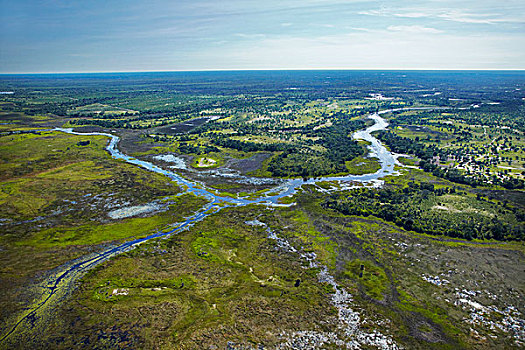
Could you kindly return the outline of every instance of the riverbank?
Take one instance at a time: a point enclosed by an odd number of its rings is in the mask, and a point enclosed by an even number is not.
[[[216,192],[208,189],[202,184],[190,181],[172,171],[166,170],[149,162],[129,156],[121,152],[118,148],[119,137],[111,134],[94,132],[86,133],[75,132],[70,129],[56,129],[56,130],[75,135],[90,136],[104,136],[110,138],[110,142],[106,148],[112,157],[143,168],[169,178],[188,193],[208,199],[209,203],[193,216],[187,219],[171,231],[156,233],[146,237],[134,240],[99,253],[95,256],[80,258],[78,263],[67,264],[57,270],[61,271],[54,278],[53,276],[39,288],[43,288],[42,297],[22,315],[18,317],[16,323],[2,336],[1,341],[6,343],[11,338],[16,339],[17,328],[26,331],[29,323],[36,327],[41,323],[45,323],[47,318],[52,312],[53,307],[69,294],[77,281],[89,270],[112,257],[127,251],[140,244],[152,239],[169,236],[178,232],[222,209],[231,206],[243,206],[253,204],[263,204],[267,206],[280,205],[280,199],[294,195],[304,185],[314,185],[321,182],[360,183],[375,186],[379,178],[394,174],[395,156],[390,152],[371,134],[375,131],[387,129],[388,123],[378,114],[373,114],[368,117],[376,123],[363,131],[357,132],[352,136],[356,139],[363,140],[370,142],[369,149],[371,154],[379,159],[382,168],[373,174],[355,175],[304,180],[300,179],[289,180],[270,195],[253,198],[247,197],[234,198],[227,196],[223,196]]]

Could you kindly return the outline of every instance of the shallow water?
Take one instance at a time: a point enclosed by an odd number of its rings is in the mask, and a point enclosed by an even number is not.
[[[389,125],[379,114],[406,109],[392,109],[369,115],[369,118],[375,121],[374,125],[353,134],[353,138],[357,140],[364,140],[370,142],[368,148],[370,152],[369,156],[378,158],[381,166],[379,170],[374,173],[361,175],[331,176],[305,180],[300,178],[287,180],[282,184],[270,191],[272,195],[263,195],[257,198],[243,197],[234,198],[220,195],[217,191],[208,188],[202,183],[187,179],[173,171],[164,169],[145,160],[140,160],[122,153],[118,148],[119,137],[111,134],[94,132],[90,133],[81,133],[68,129],[57,128],[56,130],[77,135],[100,135],[110,137],[110,141],[106,149],[113,157],[169,177],[173,181],[184,188],[186,192],[209,199],[211,206],[216,206],[220,202],[223,206],[257,204],[277,205],[281,198],[295,194],[300,187],[305,184],[313,184],[323,181],[356,182],[375,185],[378,179],[385,176],[394,174],[394,167],[396,163],[396,157],[376,138],[372,134],[373,132],[386,129]],[[231,174],[233,178],[239,177],[239,180],[257,183],[264,183],[276,180],[242,176],[235,174]],[[426,109],[424,108],[406,108],[410,109]]]
[[[60,304],[75,287],[75,283],[86,273],[94,267],[110,258],[134,248],[139,244],[155,238],[166,237],[188,228],[195,223],[226,207],[253,204],[262,204],[272,206],[278,206],[281,198],[295,194],[303,184],[314,184],[321,181],[359,182],[365,184],[377,186],[379,179],[384,176],[394,174],[395,156],[384,147],[371,133],[375,131],[387,129],[388,123],[379,115],[393,111],[417,109],[437,109],[435,108],[408,108],[382,111],[368,116],[376,123],[366,129],[353,134],[353,138],[369,141],[370,155],[378,158],[382,167],[376,172],[371,174],[328,177],[307,180],[299,179],[291,179],[267,192],[274,194],[253,198],[246,197],[240,198],[235,198],[224,196],[200,183],[186,179],[175,172],[163,169],[149,162],[129,156],[121,152],[118,148],[119,137],[111,134],[94,132],[90,133],[75,132],[71,129],[58,128],[54,130],[77,135],[100,135],[109,137],[110,141],[106,149],[113,157],[166,176],[176,183],[188,193],[207,198],[210,202],[183,222],[176,225],[170,232],[157,232],[145,237],[129,241],[117,246],[112,246],[102,251],[76,259],[59,267],[41,284],[35,287],[42,290],[42,297],[33,304],[28,306],[12,327],[0,340],[1,345],[11,340],[20,341],[17,337],[20,330],[27,329],[36,329],[45,326],[56,305]]]

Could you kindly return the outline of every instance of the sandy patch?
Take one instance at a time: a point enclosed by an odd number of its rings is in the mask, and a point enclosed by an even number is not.
[[[174,164],[169,167],[176,169],[188,170],[185,162],[183,158],[177,157],[171,154],[166,154],[164,155],[158,155],[153,157],[154,159],[163,161],[168,163],[172,163]]]
[[[211,167],[215,165],[216,165],[217,161],[211,158],[209,158],[203,157],[198,160],[197,166],[200,167]]]
[[[107,215],[113,219],[120,219],[138,215],[155,211],[161,208],[158,204],[152,203],[148,204],[122,208],[109,212]]]
[[[450,210],[448,207],[439,205],[436,205],[432,207],[432,209],[441,210],[451,211]]]

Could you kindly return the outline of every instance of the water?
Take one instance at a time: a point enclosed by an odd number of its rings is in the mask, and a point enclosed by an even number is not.
[[[113,158],[124,160],[129,163],[166,176],[183,188],[186,188],[186,192],[207,198],[214,204],[220,203],[234,205],[260,204],[277,205],[281,198],[295,194],[300,186],[307,184],[314,184],[321,181],[341,181],[346,182],[355,181],[364,183],[368,183],[381,177],[393,174],[396,161],[394,155],[385,148],[371,133],[377,131],[386,129],[388,123],[378,114],[373,114],[368,117],[376,123],[364,130],[354,133],[353,138],[368,141],[371,143],[368,147],[372,156],[377,157],[381,165],[381,169],[372,174],[340,176],[334,177],[325,177],[305,180],[301,179],[291,179],[279,186],[279,193],[269,196],[263,196],[255,199],[246,197],[234,198],[223,196],[205,186],[204,184],[189,180],[172,171],[161,168],[147,161],[138,159],[127,155],[121,152],[117,147],[119,141],[119,137],[111,134],[94,132],[90,133],[83,133],[75,132],[70,129],[57,128],[56,130],[72,134],[85,136],[94,135],[98,135],[110,137],[110,142],[106,148]]]
[[[97,253],[82,257],[58,267],[43,283],[38,286],[42,291],[42,297],[33,304],[28,306],[12,327],[0,340],[0,345],[12,341],[21,341],[16,338],[18,329],[33,329],[36,335],[37,328],[43,328],[54,309],[75,287],[75,283],[89,270],[101,263],[117,255],[130,250],[142,243],[155,238],[166,237],[188,228],[195,223],[224,208],[252,204],[259,204],[271,206],[278,206],[281,198],[295,194],[303,184],[313,184],[322,181],[359,182],[365,184],[376,184],[379,178],[389,175],[395,174],[394,167],[396,163],[395,156],[390,152],[373,136],[372,132],[387,129],[388,123],[379,115],[393,111],[416,109],[437,109],[435,108],[407,108],[382,111],[368,116],[376,123],[366,129],[353,134],[354,139],[365,140],[370,142],[369,148],[371,155],[378,158],[381,166],[379,170],[371,174],[328,177],[307,180],[299,179],[291,179],[266,193],[274,194],[253,198],[248,197],[234,198],[221,195],[217,192],[208,188],[203,184],[188,180],[174,172],[163,169],[149,162],[129,156],[121,152],[118,148],[119,137],[111,134],[94,132],[90,133],[81,133],[68,129],[58,128],[54,130],[82,136],[99,135],[109,137],[110,141],[106,149],[115,159],[120,159],[153,172],[167,176],[176,183],[188,193],[207,198],[210,202],[183,222],[178,224],[170,232],[157,232],[145,237],[126,242],[120,245],[111,247]]]

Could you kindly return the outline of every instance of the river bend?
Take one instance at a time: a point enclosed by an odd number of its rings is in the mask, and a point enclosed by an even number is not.
[[[188,193],[207,198],[210,202],[183,222],[178,224],[169,232],[158,232],[142,238],[132,240],[120,245],[112,246],[102,251],[75,259],[55,269],[46,280],[37,286],[40,291],[40,297],[25,309],[18,319],[0,339],[0,345],[21,344],[23,333],[36,334],[43,329],[53,313],[55,307],[71,294],[75,287],[75,283],[91,269],[103,262],[117,255],[127,251],[146,241],[156,238],[169,236],[187,228],[210,215],[226,207],[254,204],[277,206],[281,198],[294,195],[303,184],[313,184],[324,181],[355,182],[366,184],[375,184],[384,176],[395,174],[396,157],[376,138],[371,133],[386,129],[388,124],[380,115],[386,113],[405,110],[442,109],[438,107],[423,107],[419,108],[404,108],[384,110],[367,116],[375,121],[374,125],[353,134],[353,139],[369,141],[369,156],[378,157],[381,168],[374,173],[359,175],[336,176],[305,180],[301,179],[291,179],[273,189],[266,191],[267,195],[256,198],[245,197],[235,198],[224,196],[202,184],[187,179],[172,171],[163,169],[147,161],[137,159],[125,154],[118,149],[119,137],[111,134],[94,132],[90,133],[75,132],[71,129],[58,128],[54,130],[77,135],[98,135],[110,137],[110,141],[106,148],[113,158],[124,160],[129,163],[166,176]]]

